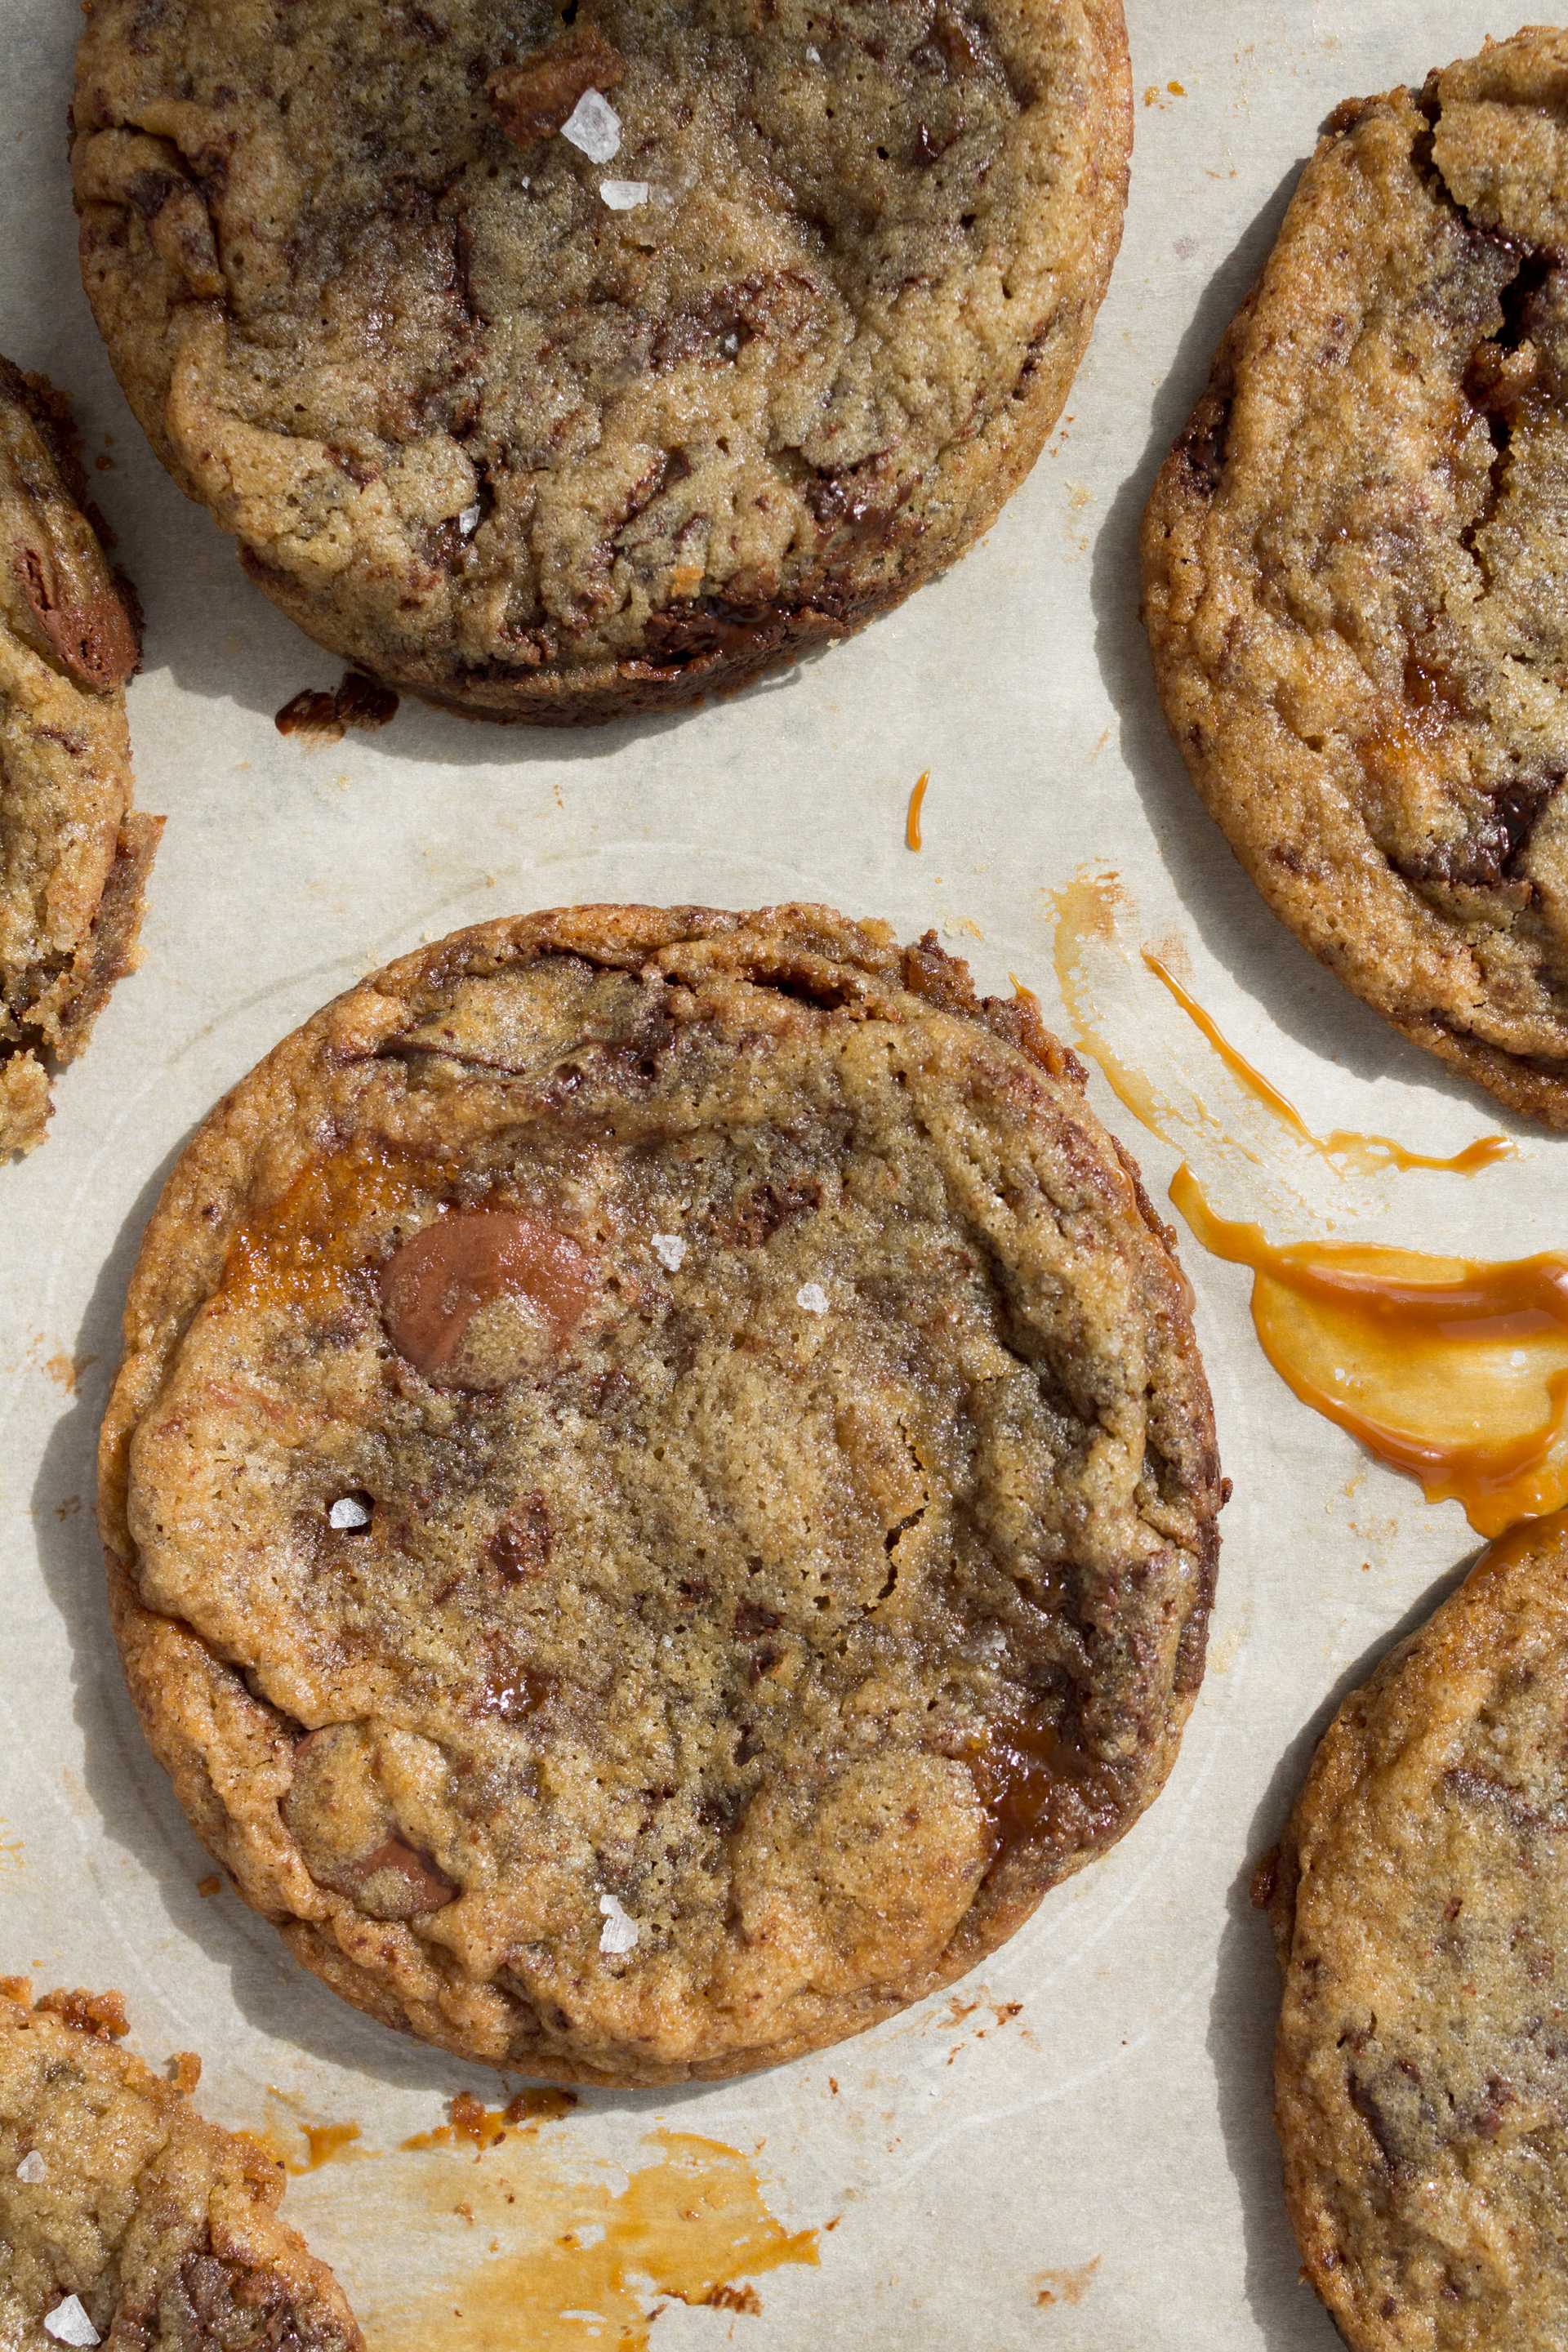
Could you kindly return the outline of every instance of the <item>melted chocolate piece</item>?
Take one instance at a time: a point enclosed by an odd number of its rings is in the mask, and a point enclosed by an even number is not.
[[[484,1307],[503,1297],[525,1299],[537,1312],[557,1349],[570,1341],[593,1293],[591,1260],[575,1242],[548,1224],[516,1212],[492,1210],[455,1212],[431,1223],[401,1246],[382,1273],[381,1296],[384,1318],[395,1347],[427,1378],[437,1379],[452,1365],[473,1319]]]

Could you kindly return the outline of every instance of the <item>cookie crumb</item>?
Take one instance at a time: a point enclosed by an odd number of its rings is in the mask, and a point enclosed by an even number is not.
[[[57,2341],[74,2347],[89,2347],[98,2346],[102,2340],[79,2297],[70,2294],[44,2316],[43,2325],[47,2333]]]
[[[640,1928],[614,1895],[601,1895],[598,1906],[604,1920],[599,1944],[601,1953],[613,1956],[625,1954],[634,1948],[639,1940]]]
[[[658,1233],[652,1236],[651,1244],[655,1254],[663,1266],[669,1272],[679,1271],[687,1256],[688,1244],[684,1238],[671,1234]]]
[[[650,184],[646,181],[618,180],[605,180],[600,184],[599,193],[605,206],[616,211],[631,211],[647,204],[650,193]]]
[[[37,2149],[28,2152],[16,2168],[16,2179],[28,2185],[36,2185],[42,2182],[47,2177],[47,2168]]]
[[[583,93],[566,121],[562,125],[561,135],[595,163],[607,163],[620,150],[622,131],[620,118],[600,90],[592,87]]]
[[[829,1301],[826,1290],[820,1284],[813,1282],[803,1285],[796,1292],[796,1304],[806,1312],[816,1315],[826,1315],[829,1309]]]

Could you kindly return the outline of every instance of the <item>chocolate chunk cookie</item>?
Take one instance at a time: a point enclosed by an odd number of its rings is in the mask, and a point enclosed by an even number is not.
[[[629,2084],[742,2072],[858,2031],[967,1969],[1025,1920],[1047,1887],[1118,1839],[1162,1786],[1201,1675],[1220,1499],[1209,1401],[1170,1238],[1082,1097],[1082,1071],[1018,1003],[979,1003],[962,963],[813,907],[755,913],[590,908],[487,925],[416,954],[352,991],[285,1042],[216,1110],[178,1164],[142,1244],[102,1447],[100,1498],[119,1639],[142,1722],[199,1832],[302,1959],[350,2000],[449,2049],[545,2076]]]
[[[1568,1894],[1563,1859],[1568,1805],[1568,1518],[1533,1521],[1491,1549],[1457,1593],[1346,1702],[1321,1743],[1284,1840],[1271,1911],[1285,1976],[1275,2078],[1288,2200],[1308,2273],[1356,2352],[1560,2352],[1568,2343],[1568,2126],[1563,2100]]]
[[[1406,1034],[1522,1112],[1568,1125],[1568,31],[1535,27],[1407,90],[1341,108],[1303,176],[1262,279],[1228,331],[1206,394],[1159,478],[1144,526],[1146,616],[1165,709],[1203,798],[1273,908],[1347,984]]]
[[[117,2041],[127,2028],[118,1994],[54,1993],[34,2007],[25,1980],[0,1979],[0,2343],[10,2352],[108,2345],[110,2352],[363,2352],[363,2340],[331,2274],[276,2216],[284,2184],[282,2168],[255,2141],[209,2125],[188,2104],[200,2065],[188,2055],[175,2062],[175,2080],[161,2080]]]
[[[788,660],[892,605],[969,546],[1031,467],[1066,398],[1119,244],[1131,132],[1121,0],[435,0],[419,6],[347,0],[89,0],[75,107],[75,176],[87,288],[127,395],[175,480],[237,537],[252,575],[303,629],[384,680],[490,717],[562,722],[665,707]]]
[[[51,387],[0,359],[0,1158],[27,1150],[41,1140],[49,1113],[49,1076],[78,1055],[113,983],[133,962],[143,883],[163,822],[132,813],[131,757],[123,688],[140,658],[136,623],[82,507],[86,500],[68,409]]]

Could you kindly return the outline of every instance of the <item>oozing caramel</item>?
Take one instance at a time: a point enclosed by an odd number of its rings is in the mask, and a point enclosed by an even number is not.
[[[1103,1783],[1105,1769],[1048,1724],[1018,1717],[995,1727],[971,1763],[976,1789],[991,1822],[994,1842],[994,1862],[1029,1840],[1048,1843],[1068,1834],[1081,1843],[1086,1814],[1091,1822],[1102,1813],[1108,1825],[1115,1817],[1114,1802]]]

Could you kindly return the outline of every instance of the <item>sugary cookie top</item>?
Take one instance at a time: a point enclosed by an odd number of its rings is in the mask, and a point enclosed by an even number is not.
[[[1262,279],[1223,346],[1210,390],[1161,478],[1144,530],[1148,617],[1165,705],[1202,793],[1274,908],[1348,983],[1411,1034],[1518,1107],[1561,1124],[1568,1120],[1568,271],[1562,261],[1568,168],[1568,33],[1541,27],[1404,91],[1342,108],[1302,180]]]
[[[308,627],[387,677],[502,710],[560,673],[582,689],[664,681],[729,657],[784,613],[831,625],[889,593],[908,561],[934,569],[991,510],[1033,377],[1075,362],[1118,241],[1130,132],[1120,0],[867,0],[755,7],[750,0],[437,1],[392,8],[358,0],[92,0],[76,101],[76,179],[88,287],[131,400],[175,476],[237,535],[258,577]]]
[[[330,2273],[277,2218],[283,2172],[258,2142],[209,2126],[185,2098],[199,2071],[194,2058],[180,2059],[173,2081],[157,2078],[120,2042],[127,2024],[118,1994],[54,1993],[34,2007],[26,1982],[0,1979],[0,2340],[10,2352],[50,2352],[54,2345],[89,2349],[103,2341],[148,2352],[363,2352],[361,2336]]]
[[[1132,1177],[1083,1102],[1079,1074],[1022,1006],[978,1005],[960,964],[810,908],[746,917],[593,908],[462,934],[363,985],[285,1044],[217,1112],[182,1161],[143,1247],[104,1445],[105,1538],[126,1570],[121,1633],[143,1717],[201,1825],[259,1907],[299,1922],[296,1948],[344,1990],[476,2054],[618,2081],[731,2070],[847,2032],[966,1966],[1018,1922],[1047,1885],[1118,1836],[1162,1783],[1201,1669],[1218,1503],[1210,1412],[1181,1277]]]
[[[1568,2343],[1568,2267],[1560,2220],[1568,2190],[1568,2142],[1562,2094],[1568,1912],[1561,1845],[1568,1822],[1568,1522],[1534,1521],[1496,1548],[1454,1596],[1347,1701],[1321,1744],[1284,1841],[1273,1907],[1286,1980],[1277,2056],[1278,2109],[1289,2199],[1309,2273],[1357,2352],[1490,2352],[1506,2343],[1552,2352]]]

